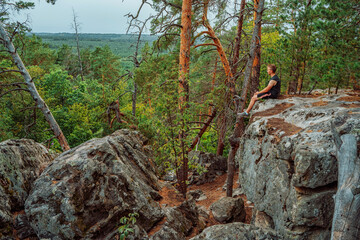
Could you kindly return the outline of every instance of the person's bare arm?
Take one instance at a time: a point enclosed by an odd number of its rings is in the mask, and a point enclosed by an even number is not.
[[[271,80],[268,85],[267,87],[260,91],[255,93],[256,94],[269,92],[271,88],[277,84],[277,81],[273,80]]]

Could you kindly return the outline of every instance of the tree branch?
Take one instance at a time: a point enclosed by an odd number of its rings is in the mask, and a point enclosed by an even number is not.
[[[214,118],[216,116],[217,112],[216,108],[214,108],[211,115],[210,115],[205,123],[201,123],[205,125],[201,128],[199,128],[200,130],[199,132],[193,141],[191,145],[187,151],[188,152],[190,152],[196,145],[202,136],[204,132],[205,134],[206,129],[207,129]]]
[[[176,8],[180,10],[182,10],[182,7],[173,3],[171,3],[165,0],[161,0],[166,6],[169,5]]]
[[[199,44],[194,46],[194,48],[196,48],[202,46],[215,46],[217,48],[221,47],[220,46],[216,44],[212,43],[206,43],[202,44]]]
[[[15,88],[17,89],[13,89],[6,92],[0,95],[0,98],[9,93],[15,91],[22,91],[31,92],[27,89],[19,88]]]
[[[0,72],[0,74],[12,72],[21,73],[21,71],[17,70],[4,70]]]

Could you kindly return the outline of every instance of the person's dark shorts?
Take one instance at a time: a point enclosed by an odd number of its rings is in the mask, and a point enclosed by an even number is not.
[[[275,95],[272,95],[268,96],[262,97],[262,99],[275,99],[278,97]],[[260,98],[261,96],[269,94],[270,93],[261,93],[256,95],[258,96],[256,97]]]

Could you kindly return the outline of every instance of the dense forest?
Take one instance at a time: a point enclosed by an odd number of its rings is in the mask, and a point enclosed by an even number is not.
[[[133,54],[135,50],[138,35],[134,34],[97,34],[79,33],[79,40],[81,43],[80,48],[93,50],[97,47],[102,47],[109,46],[111,52],[120,57],[125,58]],[[76,37],[75,33],[35,33],[37,37],[41,38],[44,43],[47,43],[50,48],[56,50],[60,48],[64,45],[68,45],[68,46],[73,48],[74,52],[76,47]],[[155,39],[156,41],[156,36],[143,34],[141,40],[139,47],[140,48],[144,47],[145,43],[151,44]],[[30,35],[34,33],[30,32]]]
[[[21,1],[6,0],[0,2],[1,7],[0,98],[0,141],[12,138],[29,138],[44,144],[59,153],[63,148],[47,119],[24,78],[24,70],[28,73],[39,94],[46,104],[61,130],[70,148],[74,147],[92,138],[108,135],[117,129],[130,128],[139,130],[151,141],[156,154],[156,162],[164,170],[177,169],[179,180],[183,179],[181,185],[185,185],[187,168],[197,168],[192,162],[187,163],[187,154],[193,149],[231,156],[236,149],[236,141],[227,141],[239,137],[246,122],[236,117],[236,113],[242,111],[254,92],[267,86],[269,78],[266,72],[266,64],[275,64],[282,83],[282,94],[308,94],[314,89],[322,89],[331,94],[341,88],[359,89],[360,67],[359,54],[360,5],[357,0],[340,1],[326,0],[271,0],[237,1],[191,0],[143,1],[138,11],[146,4],[150,4],[156,13],[147,19],[139,19],[136,13],[129,14],[129,31],[133,34],[126,40],[110,35],[107,41],[100,35],[64,34],[51,38],[45,34],[33,34],[27,25],[12,21],[11,12],[33,7],[33,3]],[[14,57],[15,52],[27,69],[21,69]],[[142,36],[145,27],[149,28],[153,36]],[[10,42],[15,46],[13,51],[9,46]],[[113,47],[119,42],[122,48]]]

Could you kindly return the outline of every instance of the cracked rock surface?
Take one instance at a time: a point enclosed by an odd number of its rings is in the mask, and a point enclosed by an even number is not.
[[[329,239],[334,203],[332,196],[336,193],[337,181],[337,161],[335,155],[335,149],[329,121],[333,121],[340,134],[355,133],[360,130],[360,106],[359,97],[354,97],[344,93],[340,95],[327,95],[314,98],[308,98],[294,97],[286,99],[271,99],[255,104],[249,124],[243,136],[239,150],[236,157],[240,167],[239,177],[242,188],[248,199],[254,203],[254,210],[269,217],[275,230],[287,239]]]
[[[12,235],[14,227],[13,213],[24,209],[25,201],[32,188],[34,182],[41,172],[44,167],[53,160],[52,156],[44,146],[29,139],[19,139],[15,140],[8,140],[0,143],[0,239],[5,238]]]
[[[39,238],[56,239],[112,239],[115,235],[120,224],[120,218],[134,212],[138,212],[137,224],[139,235],[136,239],[141,239],[152,226],[162,218],[164,214],[156,200],[162,197],[158,194],[157,177],[144,143],[145,141],[141,135],[135,131],[119,130],[108,136],[100,139],[92,139],[60,155],[48,166],[37,180],[25,204],[25,211],[32,227]]]
[[[193,240],[233,240],[242,239],[263,240],[279,240],[284,239],[275,232],[275,231],[267,228],[263,228],[257,227],[253,225],[237,222],[233,223],[216,225],[206,228],[202,233],[190,239]]]

